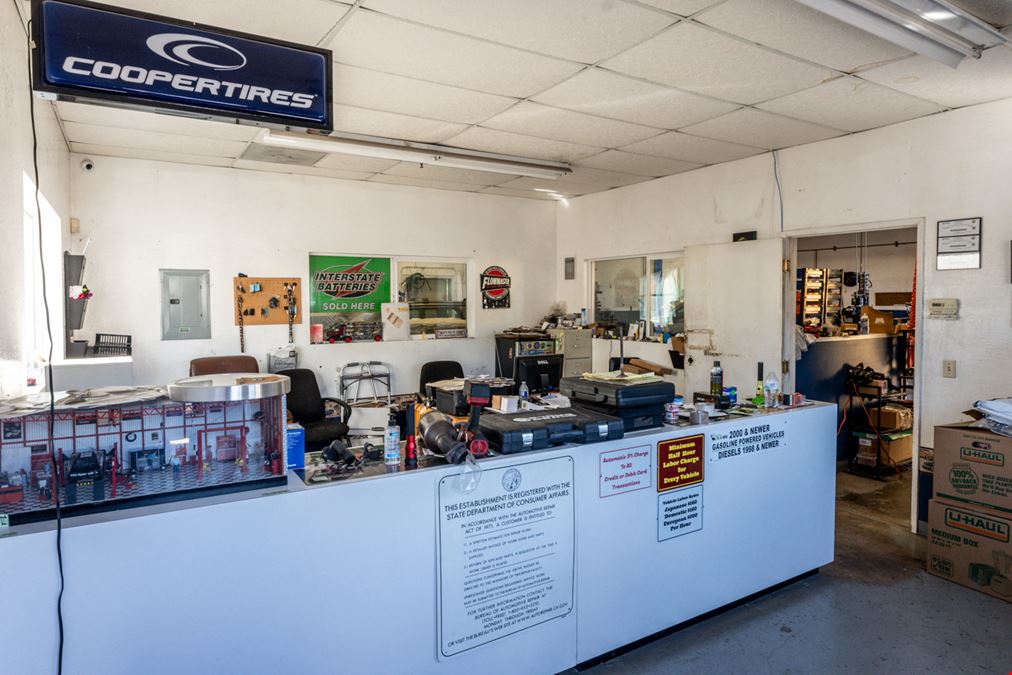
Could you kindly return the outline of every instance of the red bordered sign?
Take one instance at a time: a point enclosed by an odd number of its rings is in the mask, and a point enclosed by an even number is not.
[[[490,266],[483,271],[480,276],[481,283],[482,303],[483,308],[489,309],[494,308],[510,308],[510,295],[511,279],[507,272],[500,266]]]

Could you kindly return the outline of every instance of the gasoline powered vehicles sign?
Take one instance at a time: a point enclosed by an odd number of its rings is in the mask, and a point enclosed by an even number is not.
[[[573,459],[567,456],[483,471],[478,487],[469,493],[462,492],[458,474],[443,477],[438,484],[437,524],[438,530],[438,623],[439,655],[441,660],[567,614],[573,609],[575,536],[573,476]]]

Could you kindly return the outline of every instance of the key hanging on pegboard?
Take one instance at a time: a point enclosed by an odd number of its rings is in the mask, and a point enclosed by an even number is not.
[[[288,319],[288,339],[289,344],[294,344],[293,324],[298,311],[295,295],[296,282],[285,283],[286,298],[287,303],[286,308]]]
[[[244,290],[240,284],[238,287],[239,293],[236,297],[240,345],[240,353],[245,353],[244,325],[244,317],[243,296]]]

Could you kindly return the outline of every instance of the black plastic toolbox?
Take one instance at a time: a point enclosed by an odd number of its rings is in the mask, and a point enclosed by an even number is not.
[[[569,377],[561,379],[560,390],[575,407],[596,413],[602,413],[623,419],[626,432],[663,426],[664,421],[664,404],[673,401],[675,394],[675,389],[672,383],[664,381],[630,384],[589,380],[579,377]]]
[[[538,411],[523,411],[505,414],[485,413],[480,418],[480,428],[494,450],[506,454],[539,449],[566,443],[590,443],[623,438],[624,426],[622,420],[604,413],[576,408],[563,408]]]

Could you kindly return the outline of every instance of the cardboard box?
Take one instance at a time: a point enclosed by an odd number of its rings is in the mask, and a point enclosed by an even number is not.
[[[971,427],[965,424],[935,426],[934,469],[934,496],[955,503],[977,504],[1012,513],[1012,438],[1000,435],[985,429]]]
[[[893,404],[885,404],[878,411],[872,410],[872,415],[873,419],[877,418],[877,426],[880,431],[890,431],[907,430],[911,429],[913,421],[913,416],[912,409],[904,406]]]
[[[878,436],[873,432],[854,431],[853,435],[856,441],[858,450],[855,462],[859,464],[870,466],[892,466],[893,463],[898,464],[911,460],[913,455],[913,435],[911,431],[889,432],[880,432],[885,443],[880,443]]]
[[[929,523],[927,561],[927,572],[1012,603],[1012,544],[1010,540],[1012,515],[985,508],[971,508],[961,504],[951,504],[943,500],[933,499],[929,505]]]
[[[297,469],[304,468],[305,464],[305,431],[303,427],[295,422],[287,425],[287,469]]]

